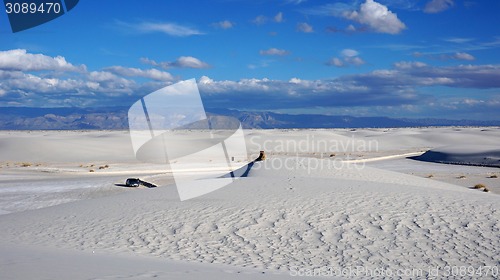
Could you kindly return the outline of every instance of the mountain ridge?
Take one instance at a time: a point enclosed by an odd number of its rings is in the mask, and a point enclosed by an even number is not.
[[[295,115],[270,112],[255,112],[216,108],[207,108],[207,116],[212,117],[219,115],[237,118],[245,129],[284,129],[297,128],[301,129],[326,128],[387,128],[410,127],[441,126],[500,126],[500,120],[487,121],[475,120],[457,120],[426,118],[415,119],[407,118],[393,118],[380,116],[376,117],[360,117],[344,115],[330,116],[331,115],[301,114]],[[127,113],[128,107],[73,108],[68,107],[62,108],[3,107],[0,110],[0,130],[73,130],[128,129]]]

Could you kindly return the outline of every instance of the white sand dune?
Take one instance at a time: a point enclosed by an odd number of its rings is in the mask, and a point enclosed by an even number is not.
[[[11,247],[1,246],[3,257],[8,254],[9,258],[2,258],[2,270],[0,274],[3,280],[34,279],[90,279],[94,280],[119,279],[184,279],[188,280],[207,279],[242,279],[246,280],[259,279],[270,279],[274,280],[289,279],[287,275],[273,273],[261,271],[257,272],[252,269],[237,268],[225,265],[208,264],[174,261],[151,257],[132,255],[116,255],[68,250],[49,250],[40,247],[16,245]]]
[[[148,178],[161,186],[154,189],[120,189],[116,192],[34,210],[20,211],[0,216],[1,237],[0,279],[34,278],[124,279],[288,279],[297,271],[330,268],[354,268],[417,271],[417,278],[431,277],[428,271],[439,267],[442,274],[447,266],[480,268],[486,266],[500,267],[500,200],[498,195],[407,174],[365,166],[363,160],[354,165],[332,157],[321,159],[320,153],[344,153],[319,146],[306,150],[278,149],[289,133],[296,142],[304,138],[305,131],[250,131],[254,136],[252,153],[256,152],[258,143],[276,137],[268,145],[277,149],[269,151],[269,159],[255,164],[249,175],[224,188],[197,198],[181,202],[169,175],[155,175]],[[438,136],[442,132],[446,141],[451,139],[476,138],[476,129],[461,131],[442,129],[388,131],[378,130],[356,131],[358,139],[379,139],[378,151],[345,151],[358,160],[409,153],[443,145]],[[351,142],[348,130],[332,131],[310,131],[317,139],[334,139]],[[38,180],[36,170],[3,167],[13,173],[22,171]],[[499,130],[486,132],[483,138],[498,137]],[[109,177],[111,186],[118,178],[102,173],[99,180]],[[41,271],[47,265],[55,268],[54,273]],[[82,172],[82,182],[92,179]],[[8,188],[7,183],[0,183],[0,190]],[[486,274],[479,278],[496,278]],[[393,141],[392,146],[383,141]],[[367,278],[371,275],[356,274]]]
[[[134,156],[128,131],[29,131],[25,132],[13,131],[0,131],[0,148],[2,151],[2,156],[1,161],[28,161],[35,162],[68,163],[107,162],[111,161],[120,162],[137,162]]]

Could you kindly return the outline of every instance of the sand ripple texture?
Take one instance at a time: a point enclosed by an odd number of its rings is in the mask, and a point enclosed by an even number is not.
[[[111,253],[134,252],[141,255],[156,256],[176,260],[185,260],[288,271],[292,266],[311,268],[328,266],[335,267],[363,266],[369,268],[409,269],[450,266],[500,266],[500,200],[498,195],[471,190],[427,179],[368,167],[360,168],[345,166],[340,169],[315,169],[301,168],[313,163],[296,158],[271,158],[267,164],[257,164],[249,176],[213,193],[180,203],[174,186],[164,186],[154,189],[131,190],[118,195],[74,202],[47,208],[0,216],[1,242],[11,244],[26,244]],[[295,161],[295,169],[290,169],[277,162],[286,160]]]

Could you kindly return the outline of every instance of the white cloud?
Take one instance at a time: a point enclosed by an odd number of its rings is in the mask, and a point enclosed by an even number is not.
[[[322,106],[326,107],[333,106],[348,105],[356,103],[370,103],[367,101],[372,99],[371,89],[363,85],[356,85],[348,81],[346,82],[338,80],[305,80],[298,78],[293,78],[287,81],[265,79],[244,79],[237,81],[215,81],[204,76],[203,83],[199,83],[200,90],[206,97],[204,101],[207,107],[220,108],[257,109],[261,110],[266,109],[274,110],[278,109],[301,108],[308,108]],[[389,92],[388,95],[393,95],[390,102],[398,97]],[[259,100],[266,100],[266,102],[259,102]],[[379,100],[385,100],[385,98],[379,98]]]
[[[438,95],[426,94],[424,88],[432,86],[442,86],[465,89],[479,89],[500,88],[500,65],[483,65],[477,66],[465,65],[449,67],[434,67],[418,62],[398,62],[393,69],[381,69],[364,74],[348,75],[328,80],[306,80],[295,77],[287,81],[264,79],[244,79],[237,81],[230,81],[226,80],[218,81],[203,76],[199,82],[200,92],[205,95],[206,106],[214,108],[225,108],[271,110],[281,109],[346,106],[351,107],[365,106],[372,108],[379,106],[397,106],[416,105],[443,99]],[[263,103],[259,101],[267,100]]]
[[[261,25],[265,24],[270,20],[275,21],[273,22],[279,23],[284,22],[284,17],[282,12],[278,12],[274,17],[270,18],[267,17],[263,15],[260,15],[254,18],[251,22],[256,25]]]
[[[194,57],[188,56],[182,56],[178,58],[175,64],[176,65],[179,67],[184,68],[198,68],[196,69],[204,68],[208,68],[211,66],[210,65]]]
[[[456,52],[452,57],[453,59],[460,60],[466,60],[470,61],[475,60],[475,57],[467,53],[461,52]]]
[[[211,24],[215,27],[223,29],[229,29],[233,28],[235,24],[232,22],[227,20],[223,20],[225,21],[221,21],[216,23]]]
[[[362,65],[366,63],[364,60],[359,57],[355,56],[357,57],[351,57],[345,58],[345,62],[346,61],[351,64],[357,66],[358,66]]]
[[[395,68],[400,69],[406,69],[419,68],[426,67],[427,65],[427,64],[420,62],[414,62],[400,61],[402,62],[397,62],[394,64]]]
[[[459,44],[467,43],[475,40],[473,39],[475,38],[464,38],[454,37],[450,37],[452,38],[448,38],[442,39],[445,41],[454,43]]]
[[[257,25],[262,25],[266,23],[268,19],[266,19],[268,18],[262,15],[257,16],[254,20],[253,18],[252,23],[256,24]]]
[[[444,67],[438,67],[418,62],[399,62],[389,69],[381,69],[363,74],[348,75],[326,80],[307,80],[296,77],[289,80],[245,79],[237,81],[217,81],[204,76],[199,81],[200,90],[208,106],[214,108],[224,108],[272,110],[292,108],[339,108],[343,107],[353,109],[363,107],[373,111],[377,106],[415,106],[429,110],[425,105],[432,101],[436,104],[451,104],[460,110],[470,107],[469,112],[485,115],[485,107],[490,115],[497,115],[500,102],[500,94],[488,101],[483,97],[481,90],[500,89],[500,65],[463,65]],[[145,94],[169,84],[175,80],[170,73],[152,69],[129,68],[122,66],[115,66],[96,71],[89,72],[85,69],[81,70],[61,73],[60,69],[66,69],[71,63],[64,59],[65,63],[32,64],[23,66],[0,68],[0,105],[16,104],[22,106],[50,106],[54,105],[89,106],[106,103],[120,106],[129,104]],[[352,49],[345,49],[339,52],[339,57],[331,60],[332,65],[354,65],[362,61],[359,51]],[[459,89],[454,105],[443,97],[430,91],[425,93],[428,86],[442,86]],[[467,53],[455,53],[448,55],[467,60]],[[275,55],[288,51],[271,49],[266,51]],[[53,57],[41,55],[35,59],[51,61]],[[470,94],[465,97],[462,92],[469,90]],[[184,64],[189,64],[187,59]]]
[[[6,92],[6,96],[3,96],[0,105],[16,104],[20,106],[61,106],[61,105],[78,107],[83,106],[90,106],[104,102],[108,102],[112,99],[118,100],[135,92],[141,87],[132,80],[126,79],[105,71],[82,73],[79,72],[71,78],[63,77],[53,77],[52,72],[44,73],[44,77],[17,71],[9,73],[10,79],[0,82],[0,91]],[[7,73],[0,70],[0,77]]]
[[[274,20],[275,22],[280,23],[284,21],[283,14],[284,13],[280,12],[279,13],[275,15]]]
[[[265,55],[280,56],[284,56],[290,54],[290,52],[282,49],[272,48],[271,48],[267,50],[262,50],[260,51],[260,55]]]
[[[345,56],[346,57],[354,57],[359,55],[359,52],[355,51],[357,50],[349,49],[345,49],[341,51],[341,55]]]
[[[104,71],[93,71],[89,73],[88,74],[88,79],[93,82],[97,82],[116,81],[124,78],[121,78],[114,74],[110,72]]]
[[[29,74],[24,74],[23,78],[9,81],[9,86],[17,89],[18,90],[22,90],[30,92],[40,92],[45,93],[67,91],[74,91],[75,88],[80,88],[82,85],[81,81],[70,79],[44,78]]]
[[[298,23],[297,26],[297,31],[306,33],[310,33],[314,32],[313,27],[310,25],[306,23]]]
[[[149,69],[145,70],[137,68],[131,68],[119,66],[114,66],[104,69],[107,71],[121,76],[132,77],[140,77],[147,78],[160,81],[170,81],[174,80],[173,76],[170,73],[161,71],[156,69]]]
[[[345,65],[345,63],[343,61],[336,57],[332,58],[329,62],[328,60],[327,65],[332,66],[340,67],[344,67]]]
[[[424,57],[430,59],[446,61],[447,60],[463,60],[470,61],[475,60],[475,57],[468,53],[462,52],[458,52],[451,54],[428,54],[417,52],[413,53],[414,58],[415,57]]]
[[[330,66],[341,67],[345,67],[351,65],[358,66],[362,65],[366,63],[364,60],[359,57],[359,52],[353,49],[345,49],[340,52],[342,58],[339,58],[335,57],[329,60],[326,64]]]
[[[126,25],[134,27],[138,30],[144,32],[161,32],[171,36],[182,37],[197,35],[201,35],[205,34],[196,29],[189,27],[180,25],[173,23],[163,23],[143,22],[138,25],[134,25],[126,24]]]
[[[150,92],[174,81],[172,74],[155,69],[146,70],[134,68],[128,68],[121,66],[115,66],[99,71],[87,71],[86,66],[75,66],[60,56],[52,57],[41,54],[31,54],[24,50],[11,50],[0,52],[0,85],[1,105],[6,106],[14,104],[21,106],[91,106],[104,102],[118,102],[120,106],[129,102],[129,98],[136,99],[131,96]]]
[[[356,27],[354,25],[350,24],[346,29],[347,32],[354,32],[356,31]]]
[[[450,8],[454,5],[454,0],[432,0],[428,2],[425,7],[424,10],[425,13],[437,13],[441,12]]]
[[[75,66],[67,61],[64,57],[60,56],[52,57],[41,54],[33,54],[29,53],[24,49],[12,49],[14,50],[0,51],[0,69],[4,70],[25,71],[41,71],[45,70],[62,71],[72,71],[76,72],[81,71],[85,71],[86,69],[85,65]]]
[[[202,76],[198,81],[199,84],[209,84],[214,82],[214,80],[206,76]]]
[[[396,14],[392,12],[385,6],[372,0],[366,0],[366,2],[361,5],[359,11],[344,12],[343,15],[344,17],[358,22],[364,24],[368,26],[376,32],[392,34],[397,34],[406,28],[405,24],[399,20]]]
[[[210,65],[207,63],[202,61],[197,58],[190,56],[181,56],[174,61],[172,62],[157,62],[153,60],[146,58],[141,58],[141,62],[157,67],[164,68],[162,69],[179,68],[190,68],[199,69],[210,68]]]
[[[364,83],[368,82],[374,87],[385,85],[406,87],[444,85],[452,87],[463,88],[500,88],[500,65],[463,65],[448,67],[433,67],[420,62],[397,62],[394,70],[378,70],[370,73],[349,77]]]

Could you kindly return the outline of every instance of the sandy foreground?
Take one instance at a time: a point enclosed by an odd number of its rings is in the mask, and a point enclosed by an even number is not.
[[[164,165],[138,162],[135,158],[127,131],[0,131],[0,251],[0,279],[284,279],[314,276],[318,278],[458,278],[462,276],[485,279],[500,277],[500,169],[494,165],[500,161],[500,128],[408,128],[402,129],[313,130],[246,130],[245,135],[249,157],[254,159],[260,150],[266,150],[269,159],[254,165],[248,176],[209,194],[185,201],[179,199],[172,175]],[[158,184],[157,188],[126,188],[119,186],[129,177],[137,177]],[[206,178],[213,178],[207,162],[198,171],[186,168],[185,174],[206,172]],[[442,164],[443,159],[476,166]],[[471,188],[478,183],[485,185],[491,192]],[[196,132],[185,131],[183,136],[195,137]],[[409,159],[427,153],[427,157],[417,160]]]

